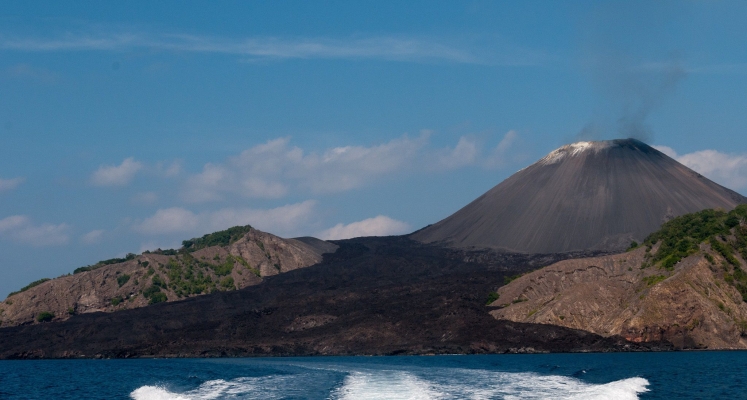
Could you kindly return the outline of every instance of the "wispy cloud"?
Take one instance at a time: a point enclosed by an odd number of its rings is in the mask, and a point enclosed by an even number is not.
[[[16,188],[25,181],[25,178],[21,177],[16,177],[18,178],[4,179],[0,178],[0,192],[8,191],[12,190]]]
[[[655,148],[673,158],[688,167],[716,182],[732,189],[743,189],[747,188],[747,154],[730,154],[724,153],[714,150],[705,150],[679,155],[675,150],[670,147],[664,146],[654,146]]]
[[[258,229],[279,235],[292,236],[302,233],[312,218],[316,202],[311,199],[303,202],[267,209],[237,208],[224,208],[219,210],[197,213],[181,207],[176,207],[157,210],[152,216],[137,222],[133,225],[133,230],[144,235],[166,235],[171,234],[200,235],[238,225],[251,225]]]
[[[347,224],[338,224],[319,233],[319,237],[326,240],[339,239],[346,239],[355,237],[372,236],[386,236],[406,233],[410,231],[411,227],[407,223],[393,219],[383,215]]]
[[[11,79],[24,79],[31,80],[43,83],[52,83],[56,81],[58,77],[56,73],[46,69],[32,66],[32,65],[22,63],[11,66],[5,69],[2,74],[4,76]]]
[[[58,245],[66,244],[69,240],[69,235],[70,227],[66,224],[62,224],[56,225],[47,223],[39,225],[33,224],[31,220],[25,215],[13,215],[0,220],[0,237],[10,239],[16,242],[38,247]]]
[[[123,186],[129,183],[134,178],[135,174],[143,168],[143,164],[131,157],[126,159],[119,165],[101,165],[92,175],[90,180],[93,185],[98,186]]]
[[[282,198],[293,192],[328,193],[340,192],[358,188],[383,179],[388,179],[402,174],[429,173],[477,165],[488,167],[495,166],[506,153],[517,137],[516,131],[509,132],[495,151],[486,157],[482,155],[481,142],[471,137],[461,137],[453,148],[434,148],[430,143],[431,131],[424,131],[416,137],[404,135],[384,143],[370,146],[341,146],[329,148],[321,152],[307,151],[291,144],[289,138],[276,139],[250,148],[222,163],[207,163],[202,171],[187,178],[181,193],[182,200],[195,203],[221,200],[236,195],[248,198],[260,198],[273,199]]]
[[[103,237],[105,232],[104,230],[93,230],[83,235],[80,239],[82,243],[90,245],[93,244],[99,243]]]
[[[480,47],[459,41],[420,37],[396,36],[356,36],[340,38],[320,37],[275,37],[271,36],[235,38],[186,34],[154,34],[126,32],[115,34],[67,34],[55,37],[21,37],[9,35],[0,35],[0,49],[31,52],[94,51],[117,51],[141,48],[166,51],[227,54],[244,57],[248,60],[257,59],[380,59],[398,61],[440,61],[460,63],[510,65],[515,66],[536,65],[547,61],[548,57],[544,52],[526,49],[508,43],[504,40],[497,40],[489,47]]]

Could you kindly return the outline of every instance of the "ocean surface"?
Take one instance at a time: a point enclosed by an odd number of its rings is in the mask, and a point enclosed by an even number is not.
[[[501,355],[457,356],[343,357],[198,359],[78,360],[0,361],[0,399],[343,399],[685,399],[747,399],[747,352],[677,352],[673,353]]]

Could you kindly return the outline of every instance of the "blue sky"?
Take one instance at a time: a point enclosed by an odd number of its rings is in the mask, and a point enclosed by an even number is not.
[[[99,260],[151,248],[178,246],[181,240],[238,224],[247,224],[286,237],[308,235],[337,239],[353,235],[406,233],[442,219],[512,174],[560,145],[575,141],[637,136],[718,182],[747,195],[747,31],[745,2],[491,2],[296,2],[4,2],[0,15],[0,296],[41,277],[55,277]]]

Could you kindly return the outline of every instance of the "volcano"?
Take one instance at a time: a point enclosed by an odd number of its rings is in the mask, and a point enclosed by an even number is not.
[[[673,217],[710,208],[732,209],[742,203],[747,203],[747,198],[708,179],[641,141],[633,139],[572,143],[553,151],[537,162],[519,171],[452,215],[411,235],[412,239],[426,243],[438,243],[457,248],[484,248],[523,253],[561,253],[586,250],[615,251],[623,250],[633,241],[640,241]]]

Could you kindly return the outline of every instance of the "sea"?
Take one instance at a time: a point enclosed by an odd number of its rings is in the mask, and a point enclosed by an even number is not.
[[[747,352],[604,353],[423,356],[181,359],[27,360],[0,361],[0,399],[127,399],[144,400],[223,399],[580,399],[747,399]]]

